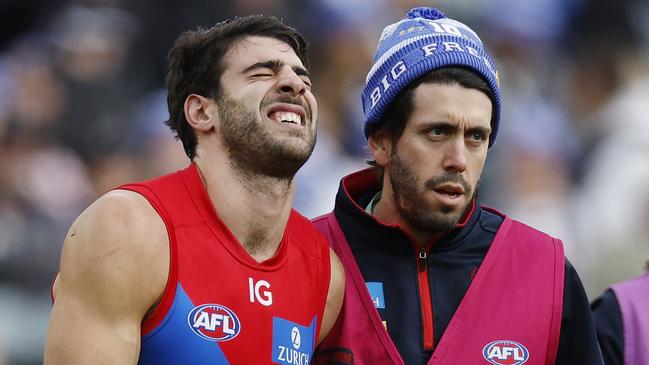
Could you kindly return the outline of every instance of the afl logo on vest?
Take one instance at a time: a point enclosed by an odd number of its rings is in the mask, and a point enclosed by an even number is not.
[[[240,331],[240,321],[233,311],[226,307],[218,304],[205,304],[196,307],[188,314],[188,323],[193,332],[204,339],[211,341],[220,342],[228,341],[236,337]]]
[[[526,347],[519,343],[511,340],[497,340],[499,341],[494,341],[486,345],[483,349],[483,357],[492,364],[497,365],[517,365],[524,364],[529,358],[529,353]]]

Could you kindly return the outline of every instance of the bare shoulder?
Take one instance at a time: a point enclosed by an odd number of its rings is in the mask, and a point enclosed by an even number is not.
[[[331,271],[330,290],[330,294],[337,298],[342,302],[342,298],[344,293],[345,283],[345,274],[343,266],[339,258],[334,251],[330,247],[329,251],[330,255]]]
[[[325,338],[335,323],[341,309],[343,301],[345,288],[345,274],[343,266],[340,260],[333,250],[329,248],[331,269],[329,289],[327,296],[327,301],[318,342],[319,343]]]
[[[146,199],[134,192],[118,190],[102,196],[83,212],[72,225],[65,239],[61,260],[61,265],[54,289],[55,300],[49,322],[44,356],[46,365],[71,364],[136,364],[139,356],[141,323],[148,310],[155,304],[162,294],[166,285],[169,262],[168,237],[164,223]]]
[[[125,294],[131,294],[133,310],[146,312],[162,292],[166,283],[169,261],[168,236],[164,223],[157,213],[144,197],[134,192],[122,190],[114,190],[101,197],[86,209],[72,225],[65,239],[61,260],[61,269],[55,288],[55,298],[62,294],[73,294],[100,305],[109,305],[112,298],[121,297]]]

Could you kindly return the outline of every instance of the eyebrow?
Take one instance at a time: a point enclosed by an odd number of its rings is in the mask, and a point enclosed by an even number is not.
[[[272,70],[277,73],[285,64],[280,60],[276,59],[274,60],[270,60],[259,62],[249,66],[243,70],[243,73],[247,73],[253,70],[260,68],[267,68]],[[304,67],[298,66],[291,66],[292,70],[299,76],[305,76],[310,78],[311,74]]]
[[[427,124],[427,128],[443,128],[451,130],[457,130],[458,128],[456,124],[441,121],[439,122],[434,122]],[[480,132],[487,136],[489,136],[492,131],[491,128],[489,128],[478,126],[474,126],[476,127],[471,127],[467,128],[466,132],[469,133],[476,132]]]
[[[488,137],[491,133],[491,128],[479,127],[470,127],[472,128],[468,128],[467,131],[468,133],[479,132],[483,134]]]

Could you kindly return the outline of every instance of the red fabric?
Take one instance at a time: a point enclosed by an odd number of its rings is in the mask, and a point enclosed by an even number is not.
[[[176,328],[165,328],[170,316],[185,316],[181,322],[187,323],[187,314],[170,311],[176,297],[176,289],[181,288],[195,306],[212,303],[224,306],[232,310],[241,322],[241,330],[234,339],[217,343],[231,364],[253,364],[269,362],[273,348],[273,318],[278,317],[308,327],[317,317],[313,341],[317,338],[328,293],[330,272],[329,246],[324,238],[318,233],[307,219],[296,212],[291,212],[281,243],[275,256],[261,263],[256,262],[247,252],[228,228],[220,219],[204,187],[196,166],[192,165],[186,169],[154,180],[138,184],[123,185],[120,189],[128,189],[142,194],[158,212],[166,224],[170,239],[171,262],[168,282],[160,303],[149,318],[142,323],[142,335],[154,336],[161,331],[180,331]],[[272,294],[272,304],[265,306],[258,300],[251,301],[249,283],[250,277],[256,283],[264,280],[270,284],[269,290]],[[178,351],[176,343],[165,343],[168,347]],[[155,351],[168,351],[161,346]],[[311,340],[303,337],[302,341]],[[147,345],[143,339],[143,347]]]

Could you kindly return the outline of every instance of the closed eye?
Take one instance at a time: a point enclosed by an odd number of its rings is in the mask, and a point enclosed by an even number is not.
[[[302,77],[302,81],[306,84],[304,85],[307,85],[310,89],[312,86],[311,80],[307,77]]]
[[[253,79],[258,78],[262,78],[271,77],[275,75],[281,66],[281,62],[278,60],[270,60],[256,63],[247,67],[242,73]]]
[[[273,73],[269,71],[267,72],[261,72],[255,73],[250,76],[253,78],[265,77],[269,77],[273,76]]]

